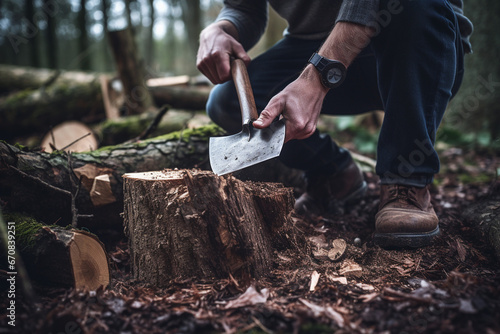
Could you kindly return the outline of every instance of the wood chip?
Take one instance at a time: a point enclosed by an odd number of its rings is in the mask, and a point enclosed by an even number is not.
[[[328,279],[333,282],[337,282],[342,284],[345,285],[347,284],[347,278],[343,276],[337,277],[331,275],[327,275]]]
[[[314,291],[316,286],[318,283],[320,276],[320,274],[316,271],[315,271],[311,274],[310,291]]]
[[[353,276],[360,277],[362,274],[362,268],[360,265],[353,261],[349,259],[347,259],[342,263],[341,268],[339,271],[339,274],[347,276]]]
[[[343,239],[335,239],[332,243],[332,247],[329,251],[328,254],[328,258],[333,261],[337,261],[341,259],[341,258],[345,253],[347,245],[346,241]]]

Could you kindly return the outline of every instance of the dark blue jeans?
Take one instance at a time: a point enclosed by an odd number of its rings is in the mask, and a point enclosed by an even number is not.
[[[378,142],[376,171],[384,185],[392,183],[421,186],[431,183],[434,175],[439,171],[439,159],[434,147],[436,132],[449,101],[459,88],[463,74],[463,50],[455,14],[446,0],[400,0],[397,14],[385,15],[388,4],[394,8],[394,0],[382,0],[377,22],[377,33],[369,45],[358,56],[348,69],[346,78],[341,86],[330,91],[323,102],[322,113],[334,115],[352,115],[377,110],[385,110],[385,115]],[[271,98],[298,77],[313,52],[319,49],[323,40],[307,40],[285,37],[270,49],[252,61],[248,69],[258,111],[262,110]],[[332,173],[341,169],[351,161],[350,153],[338,146],[329,136],[316,131],[311,137],[303,140],[292,140],[284,145],[280,158],[288,166],[304,170],[309,174]],[[207,104],[207,111],[212,120],[228,131],[234,133],[241,131],[241,120],[237,96],[232,81],[214,87]]]

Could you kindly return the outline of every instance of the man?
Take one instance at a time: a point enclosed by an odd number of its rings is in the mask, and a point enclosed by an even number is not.
[[[264,31],[267,20],[267,0],[227,0],[216,21],[201,32],[197,68],[215,84],[207,104],[207,111],[212,120],[230,132],[238,132],[241,127],[239,109],[235,89],[230,77],[230,57],[239,58],[246,62],[260,116],[252,125],[257,128],[264,128],[281,115],[286,119],[286,141],[280,159],[288,166],[305,170],[306,193],[296,200],[295,209],[300,215],[310,211],[321,213],[331,211],[336,205],[357,199],[364,194],[366,187],[362,174],[347,150],[336,145],[329,136],[320,134],[316,129],[319,114],[348,115],[384,109],[385,115],[379,138],[376,170],[381,182],[381,201],[376,218],[375,241],[383,247],[420,247],[429,244],[439,232],[438,219],[432,207],[428,187],[439,170],[439,159],[433,146],[437,130],[448,102],[459,88],[463,74],[463,54],[471,51],[468,38],[472,30],[471,22],[462,15],[462,0],[343,0],[320,1],[298,0],[269,0],[270,5],[289,23],[284,38],[265,53],[251,61],[246,52],[256,43]]]

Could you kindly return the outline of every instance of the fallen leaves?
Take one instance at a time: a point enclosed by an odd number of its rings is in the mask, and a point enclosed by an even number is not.
[[[269,290],[265,288],[259,291],[256,290],[254,286],[249,286],[245,292],[236,299],[228,302],[224,309],[238,308],[247,306],[252,305],[261,304],[266,302],[269,296]]]

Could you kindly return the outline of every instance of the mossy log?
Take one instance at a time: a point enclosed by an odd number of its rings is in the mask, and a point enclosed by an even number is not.
[[[466,208],[463,213],[463,217],[468,225],[472,228],[478,238],[489,245],[498,259],[500,260],[500,185],[499,185],[497,194],[487,199],[482,200],[475,203]]]
[[[10,93],[0,98],[0,127],[1,139],[7,140],[28,134],[37,133],[45,134],[51,127],[68,120],[80,120],[86,123],[96,123],[106,118],[101,88],[101,79],[102,73],[91,73],[71,71],[63,72],[52,70],[0,65],[0,93]],[[148,87],[157,106],[167,104],[174,108],[193,110],[204,110],[210,89],[203,87],[188,86],[184,87],[163,87]]]
[[[221,133],[217,126],[207,126],[201,128],[172,133],[167,135],[133,143],[104,147],[95,151],[69,154],[60,152],[49,153],[41,152],[28,152],[0,141],[0,199],[7,203],[9,209],[14,212],[26,212],[49,224],[67,225],[72,222],[77,208],[79,214],[93,214],[93,219],[79,219],[79,226],[89,227],[93,230],[102,228],[122,226],[122,220],[119,215],[123,209],[123,198],[122,175],[126,173],[167,168],[190,168],[197,167],[208,169],[208,137]],[[78,185],[81,178],[81,186]]]
[[[124,226],[129,242],[134,277],[155,286],[162,287],[167,286],[170,280],[192,278],[204,279],[233,277],[260,278],[269,274],[273,266],[277,251],[291,249],[300,257],[301,240],[294,228],[291,216],[294,203],[292,190],[279,184],[244,182],[229,175],[218,176],[211,172],[196,170],[168,170],[160,172],[133,173],[124,175],[124,193],[125,197]]]
[[[26,83],[27,89],[9,95],[0,99],[0,131],[2,139],[9,139],[31,133],[45,133],[52,127],[66,120],[82,120],[87,123],[103,118],[104,110],[99,79],[97,75],[81,72],[67,72],[59,74],[53,70],[53,81],[46,86],[37,79],[30,83]],[[26,76],[30,75],[36,78],[38,74],[37,70],[12,68],[12,73],[18,73],[18,77],[28,80]],[[2,66],[0,72],[0,87],[5,87],[9,80],[17,81],[8,74],[4,74],[6,68]],[[47,70],[41,70],[44,78],[48,75]],[[32,89],[36,84],[41,85]]]
[[[155,112],[147,112],[139,115],[124,116],[117,119],[109,119],[104,121],[93,127],[94,132],[100,140],[101,145],[116,145],[128,141],[141,135],[148,127],[158,114]],[[181,130],[185,128],[192,128],[199,127],[203,125],[208,125],[210,122],[205,113],[199,113],[177,110],[170,110],[164,115],[151,136],[158,136]]]
[[[14,226],[16,230],[10,229],[11,232],[15,231],[16,248],[20,253],[30,278],[40,284],[61,287],[70,287],[91,290],[95,290],[101,287],[105,287],[109,284],[110,278],[107,256],[103,245],[96,236],[88,232],[74,229],[67,229],[56,226],[46,226],[29,217],[16,214],[7,214],[4,219],[9,226]]]

